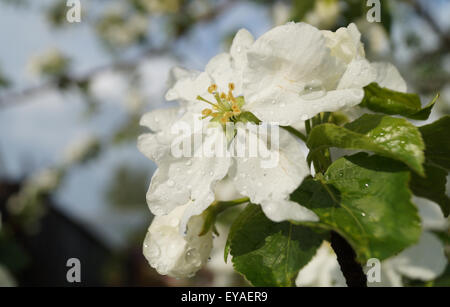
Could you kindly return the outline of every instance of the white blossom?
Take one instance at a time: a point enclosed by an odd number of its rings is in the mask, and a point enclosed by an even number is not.
[[[300,271],[296,279],[296,285],[299,287],[317,286],[324,287],[329,287],[331,286],[342,287],[346,286],[345,278],[342,273],[336,255],[328,242],[323,242],[310,262],[304,267]]]
[[[449,228],[448,220],[443,215],[438,205],[428,200],[422,198],[414,197],[414,201],[418,206],[422,222],[423,231],[418,243],[406,249],[399,254],[386,260],[381,263],[381,283],[368,283],[368,286],[391,286],[398,287],[403,286],[402,276],[417,280],[427,281],[435,279],[444,272],[447,264],[447,259],[445,255],[443,243],[440,240],[431,230],[445,230]]]
[[[188,222],[186,235],[180,234],[179,229],[182,216],[188,205],[188,204],[176,208],[167,215],[161,216],[155,216],[148,230],[143,246],[143,252],[150,265],[154,268],[162,275],[168,275],[172,277],[179,278],[192,277],[206,262],[210,254],[212,247],[212,235],[211,231],[201,236],[199,236],[203,226],[203,216],[192,216]]]
[[[157,215],[166,214],[176,207],[192,201],[183,218],[183,224],[193,215],[201,214],[214,200],[214,185],[227,175],[231,178],[238,192],[249,197],[252,202],[260,204],[268,217],[275,221],[291,219],[317,221],[317,216],[309,210],[287,200],[290,194],[310,172],[298,141],[289,133],[281,129],[279,133],[279,148],[271,149],[263,140],[267,135],[257,134],[242,123],[236,122],[236,137],[225,134],[221,125],[228,122],[231,111],[222,110],[219,103],[215,108],[207,109],[221,96],[225,102],[237,108],[232,110],[239,114],[247,110],[245,100],[241,100],[243,83],[242,79],[243,69],[247,60],[246,53],[254,38],[247,30],[240,30],[234,39],[229,53],[221,53],[209,61],[204,72],[190,71],[180,69],[172,70],[171,81],[173,85],[166,94],[167,100],[178,100],[182,107],[151,112],[142,117],[141,123],[154,131],[139,137],[138,148],[151,159],[155,160],[159,167],[152,179],[147,196],[147,201],[152,212]],[[235,148],[240,140],[239,135],[247,139],[255,136],[259,145],[270,154],[278,155],[278,163],[273,167],[265,168],[261,157],[231,156],[196,157],[195,153],[208,150],[212,147]],[[171,132],[175,126],[182,123],[190,127],[193,134],[187,135],[186,139],[193,137],[201,131],[205,131],[205,139],[200,148],[193,148],[193,157],[174,157],[170,147],[177,135]],[[208,118],[199,120],[200,111],[206,117],[212,116],[215,111],[220,117],[220,121],[210,122]],[[242,103],[237,105],[236,100]]]
[[[346,28],[340,28],[336,32],[326,31],[321,31],[305,23],[289,23],[275,28],[260,36],[248,49],[246,65],[243,76],[243,92],[248,110],[254,113],[261,120],[267,122],[277,122],[283,125],[291,125],[308,119],[321,112],[329,111],[333,112],[341,109],[353,107],[360,103],[364,95],[363,87],[372,82],[377,82],[396,90],[406,91],[406,85],[396,69],[390,64],[369,63],[365,58],[364,49],[360,40],[361,34],[353,23]]]

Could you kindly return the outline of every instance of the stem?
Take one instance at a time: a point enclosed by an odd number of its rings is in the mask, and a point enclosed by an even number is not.
[[[241,198],[229,201],[214,201],[202,214],[204,219],[204,223],[201,232],[200,230],[199,236],[205,235],[214,225],[217,216],[225,210],[227,209],[251,201],[246,197]]]
[[[299,138],[304,142],[306,143],[307,139],[307,137],[301,132],[290,126],[282,126],[280,127],[291,133]]]
[[[336,232],[332,231],[331,234],[331,245],[336,254],[339,265],[349,287],[367,287],[367,280],[366,276],[363,271],[362,267],[355,259],[356,255],[354,251],[347,241]]]
[[[241,198],[229,201],[217,201],[217,206],[219,213],[224,210],[234,206],[242,204],[250,201],[248,197],[244,197],[242,198]]]
[[[309,135],[311,128],[311,124],[309,119],[305,121],[305,125],[306,133]]]

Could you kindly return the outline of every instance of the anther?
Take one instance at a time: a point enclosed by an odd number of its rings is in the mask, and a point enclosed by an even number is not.
[[[212,110],[210,109],[203,109],[202,111],[202,115],[205,116],[209,116],[212,112]]]
[[[213,93],[217,90],[217,85],[215,84],[213,84],[208,87],[208,92],[212,94]]]

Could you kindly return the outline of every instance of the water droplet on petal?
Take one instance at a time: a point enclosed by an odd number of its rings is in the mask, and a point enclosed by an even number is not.
[[[326,91],[321,81],[317,80],[314,80],[308,83],[307,83],[303,89],[299,94],[303,100],[313,100],[318,99],[326,95]]]
[[[199,266],[201,263],[199,254],[195,248],[191,248],[190,250],[189,248],[185,255],[185,259],[188,264],[191,264],[195,266]]]

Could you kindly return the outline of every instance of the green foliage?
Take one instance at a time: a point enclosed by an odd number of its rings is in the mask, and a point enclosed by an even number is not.
[[[450,212],[450,200],[446,192],[447,175],[450,168],[450,139],[448,135],[450,132],[450,116],[446,116],[431,124],[426,125],[419,128],[425,143],[425,178],[414,175],[412,177],[410,186],[414,194],[418,196],[427,198],[437,203],[441,208],[445,216],[448,216]]]
[[[419,128],[425,143],[425,154],[427,163],[431,164],[444,169],[448,172],[450,169],[450,139],[449,135],[450,131],[450,116],[448,115],[438,120],[431,124],[423,126]]]
[[[425,164],[425,177],[421,177],[415,174],[412,174],[410,185],[412,191],[415,195],[429,199],[437,203],[441,207],[443,214],[447,217],[450,212],[450,200],[446,193],[446,179],[448,172],[443,169],[429,164]]]
[[[385,88],[381,87],[376,83],[372,83],[364,88],[365,95],[360,105],[376,112],[392,115],[400,115],[409,118],[419,120],[426,120],[429,116],[432,109],[436,101],[439,96],[437,94],[432,101],[422,108],[420,97],[416,94],[398,92]]]
[[[323,240],[324,236],[315,232],[309,228],[294,225],[288,222],[275,223],[266,218],[259,205],[250,204],[235,221],[230,232],[226,250],[230,250],[234,267],[240,273],[255,286],[293,286],[294,282],[299,270],[308,263],[313,256]]]
[[[362,263],[373,257],[382,260],[394,255],[402,250],[418,241],[421,231],[420,220],[415,206],[410,202],[411,194],[408,185],[410,175],[408,170],[398,162],[384,157],[376,156],[369,156],[365,153],[359,153],[352,156],[340,158],[331,165],[322,179],[319,175],[320,180],[306,179],[296,191],[291,195],[291,199],[315,212],[320,218],[319,226],[334,230],[344,237],[356,251],[358,260]]]
[[[307,144],[311,151],[309,155],[309,159],[313,159],[322,149],[329,147],[335,147],[349,149],[357,149],[371,151],[375,153],[401,161],[423,176],[424,172],[422,164],[424,161],[424,145],[419,130],[409,122],[404,119],[380,115],[364,114],[362,117],[342,127],[331,124],[323,124],[313,128],[308,138]]]

